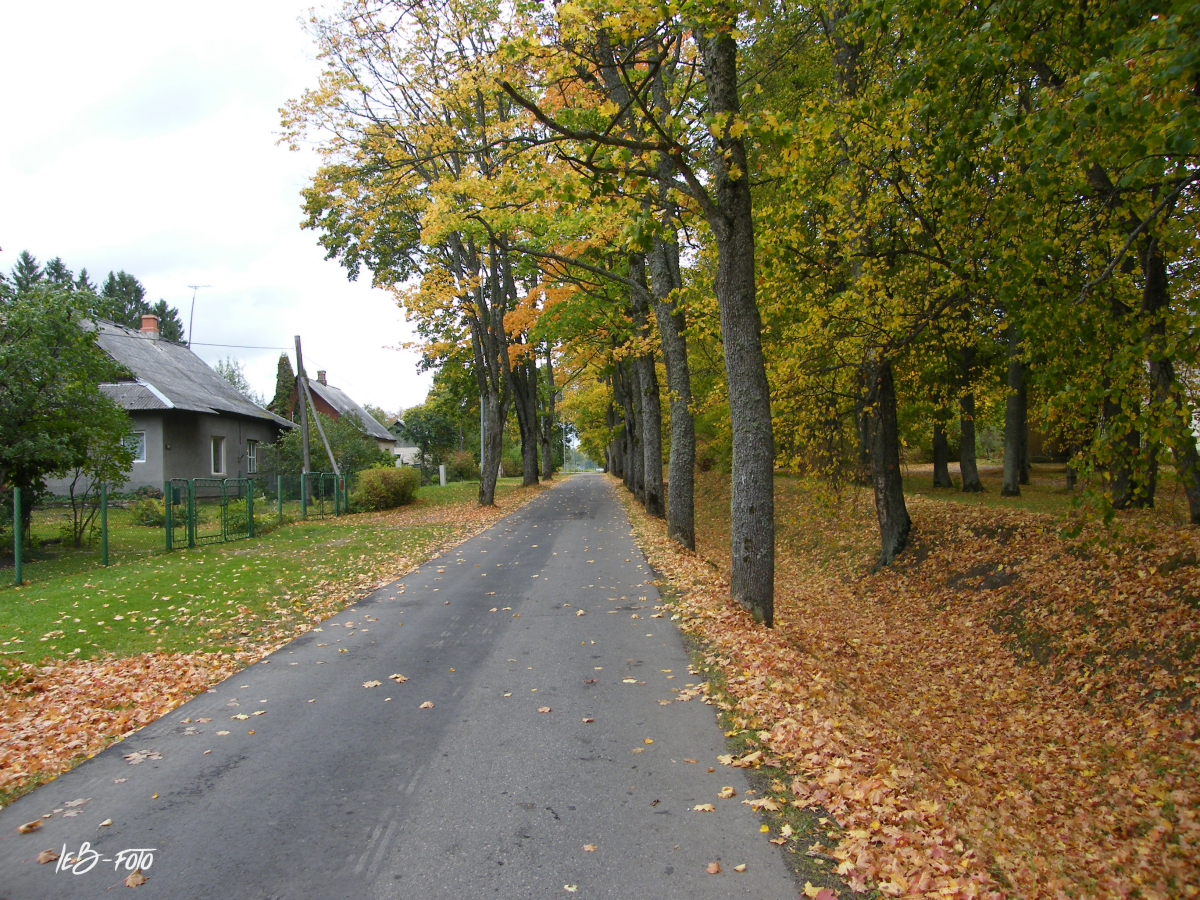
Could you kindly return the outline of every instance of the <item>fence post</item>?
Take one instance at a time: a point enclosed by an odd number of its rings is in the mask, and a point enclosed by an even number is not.
[[[187,479],[187,515],[188,523],[187,527],[188,545],[189,549],[195,549],[195,538],[196,512],[194,479]]]
[[[333,482],[334,508],[334,516],[337,517],[340,513],[340,495],[339,480],[337,475],[333,475]]]
[[[165,542],[165,552],[171,552],[173,545],[173,524],[172,519],[173,489],[170,480],[165,480],[164,485],[164,520]]]
[[[283,516],[283,475],[277,475],[277,510],[278,524],[282,524]]]
[[[23,541],[22,528],[22,516],[21,491],[20,487],[13,487],[14,520],[14,585],[22,585],[22,545]]]
[[[101,564],[106,567],[109,565],[108,530],[108,508],[107,485],[102,483],[100,490],[101,539]]]
[[[301,473],[301,515],[302,519],[307,518],[307,485],[306,483],[307,473]]]
[[[254,538],[254,520],[253,515],[254,485],[252,479],[248,481],[247,498],[248,529],[247,538]]]

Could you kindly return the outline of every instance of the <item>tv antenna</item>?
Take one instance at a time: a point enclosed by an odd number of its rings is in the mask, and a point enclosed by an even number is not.
[[[211,285],[205,284],[203,285],[188,285],[193,291],[193,295],[189,317],[188,340],[187,345],[190,350],[192,342],[194,319],[195,302],[198,289],[203,288],[211,287]]]

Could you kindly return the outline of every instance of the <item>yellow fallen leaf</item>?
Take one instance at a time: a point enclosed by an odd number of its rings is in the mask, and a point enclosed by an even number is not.
[[[811,884],[811,882],[806,882],[804,889],[804,894],[810,898],[816,898],[820,892],[821,889]]]
[[[266,710],[258,710],[254,712],[250,715],[257,716],[258,716],[266,714]]]
[[[426,701],[419,705],[419,709],[429,709],[434,708],[434,704],[430,701]]]
[[[42,851],[38,854],[37,861],[40,864],[45,864],[58,859],[60,855],[56,850],[50,849]]]
[[[731,786],[724,786],[718,793],[718,797],[721,799],[728,799],[736,796],[736,790]]]
[[[108,818],[101,822],[97,827],[107,827],[113,824],[112,818]]]
[[[232,716],[231,718],[237,720],[245,720],[249,718],[249,715],[240,713]]]
[[[156,792],[152,795],[152,799],[158,799],[159,795],[158,792]]]
[[[636,684],[638,679],[633,678],[624,678],[621,683],[630,684]]]
[[[594,723],[594,718],[588,717],[584,717],[583,719],[582,717],[582,722],[586,724]]]
[[[125,879],[126,886],[131,888],[140,886],[146,883],[148,880],[147,876],[142,875],[139,867]]]
[[[18,833],[30,833],[40,827],[43,822],[39,819],[18,826]]]
[[[568,892],[575,893],[578,889],[578,885],[572,885],[568,884],[564,886],[564,890]]]
[[[718,762],[723,765],[731,765],[733,761],[732,755],[728,754],[724,754],[717,757]]]
[[[230,734],[231,733],[227,730],[221,730],[216,732],[217,736],[222,736]]]
[[[715,812],[715,805],[708,803],[704,804],[698,804],[694,806],[694,811],[709,812]]]
[[[648,738],[644,738],[646,739],[643,739],[643,743],[648,745],[654,743],[653,739]]]
[[[722,871],[719,862],[712,862],[707,865],[706,870],[708,874],[718,874]]]
[[[550,707],[545,706],[537,708],[538,713],[548,713],[552,711]]]
[[[403,683],[407,682],[408,678],[402,674],[396,673],[389,676],[389,680],[392,680],[398,683]]]
[[[381,682],[377,680],[372,680],[363,683],[363,688],[373,688],[371,687],[381,686]]]
[[[585,610],[581,609],[580,609],[574,614],[577,616],[582,616],[586,615],[586,614]]]
[[[585,852],[595,852],[597,848],[594,844],[584,844],[583,848]]]
[[[760,833],[769,833],[770,829],[768,825],[764,824],[760,826]]]
[[[783,837],[770,839],[769,843],[781,846],[787,843],[787,839]]]
[[[248,731],[248,734],[251,735],[255,734],[255,730],[252,729]]]
[[[747,866],[745,863],[734,866],[733,869],[736,872],[742,873],[746,871]]]

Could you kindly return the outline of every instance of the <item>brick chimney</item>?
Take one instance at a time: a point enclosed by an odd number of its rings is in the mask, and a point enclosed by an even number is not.
[[[155,339],[159,338],[160,334],[159,329],[159,320],[156,315],[148,314],[143,314],[141,318],[140,332]]]
[[[323,385],[327,385],[326,374],[326,370],[318,370],[317,375],[317,382]]]

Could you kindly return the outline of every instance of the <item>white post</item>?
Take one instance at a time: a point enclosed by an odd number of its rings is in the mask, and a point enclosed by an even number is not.
[[[439,465],[439,478],[440,486],[444,488],[446,485],[446,478],[445,465]]]

